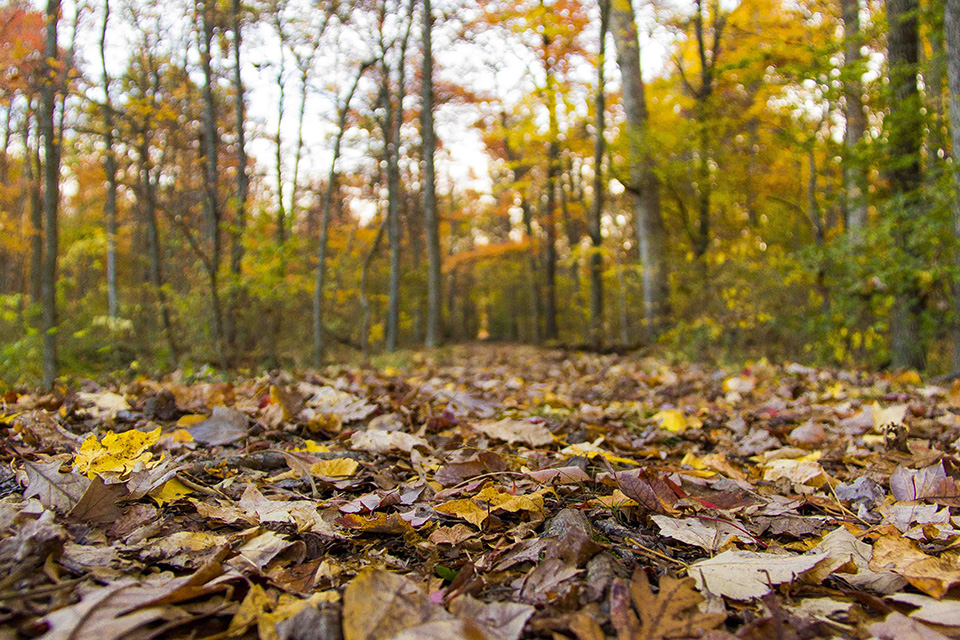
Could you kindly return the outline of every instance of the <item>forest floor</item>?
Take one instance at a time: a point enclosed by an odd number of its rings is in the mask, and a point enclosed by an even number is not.
[[[918,375],[827,370],[761,363],[733,372],[625,356],[604,356],[514,347],[477,346],[417,357],[401,370],[334,367],[301,377],[284,374],[222,382],[143,378],[112,389],[91,382],[43,396],[5,392],[0,417],[0,638],[113,639],[182,638],[505,640],[524,638],[651,640],[671,638],[960,638],[960,387],[926,385]]]

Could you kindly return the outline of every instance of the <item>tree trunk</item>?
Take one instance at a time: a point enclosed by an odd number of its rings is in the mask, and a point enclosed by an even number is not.
[[[235,218],[231,233],[231,246],[230,265],[231,281],[227,312],[225,320],[226,340],[231,360],[236,361],[238,322],[237,316],[239,307],[241,267],[244,253],[243,240],[246,223],[246,206],[249,190],[248,160],[245,145],[245,91],[241,73],[242,29],[242,11],[241,0],[232,0],[231,25],[234,37],[233,48],[234,67],[233,72],[234,107],[237,142],[237,185]]]
[[[629,0],[611,0],[611,24],[623,86],[623,98],[629,147],[629,187],[634,204],[639,250],[643,275],[644,319],[648,342],[654,340],[668,311],[668,274],[666,260],[666,246],[667,238],[660,207],[659,183],[653,171],[653,161],[648,138],[649,120],[640,63],[640,48],[633,7]]]
[[[421,123],[423,142],[424,179],[423,188],[423,201],[428,259],[428,312],[425,343],[427,348],[434,348],[440,345],[442,319],[441,294],[441,266],[439,220],[436,193],[436,181],[434,161],[436,142],[433,118],[434,101],[433,96],[432,12],[431,0],[423,0],[423,12],[422,35],[423,47]]]
[[[43,259],[43,220],[42,169],[39,152],[39,134],[37,138],[37,146],[33,147],[30,142],[31,117],[28,110],[23,132],[25,154],[24,161],[24,171],[29,190],[30,219],[29,241],[31,250],[30,269],[30,299],[33,304],[41,304],[41,298]]]
[[[386,226],[386,219],[379,226],[374,241],[368,254],[365,256],[361,272],[360,295],[360,300],[362,312],[361,345],[361,358],[364,363],[368,362],[369,354],[370,306],[368,292],[368,277],[371,264],[374,257],[382,240]]]
[[[153,293],[161,329],[167,345],[170,369],[176,369],[178,365],[179,355],[173,329],[169,307],[163,287],[163,276],[159,226],[157,218],[157,207],[155,183],[151,174],[149,148],[146,140],[148,135],[144,130],[138,152],[140,165],[139,170],[142,198],[142,207],[147,228],[147,250],[149,259],[148,272],[149,283]]]
[[[317,259],[316,276],[313,303],[313,365],[318,368],[322,365],[324,349],[324,339],[322,319],[323,303],[323,291],[325,280],[325,261],[331,215],[333,196],[337,181],[337,163],[340,155],[342,139],[346,130],[349,107],[360,80],[367,68],[372,65],[372,61],[361,65],[339,111],[338,118],[338,128],[334,143],[332,160],[326,189],[323,194],[321,228]]]
[[[541,217],[545,232],[545,315],[544,338],[549,341],[559,339],[559,330],[557,320],[556,281],[556,219],[558,178],[560,171],[559,124],[557,114],[558,103],[557,98],[557,83],[551,61],[548,56],[550,35],[543,34],[543,63],[546,74],[546,106],[548,111],[549,135],[547,154],[547,167],[545,208]]]
[[[102,110],[105,148],[104,161],[104,168],[107,180],[107,190],[104,211],[107,229],[106,271],[108,306],[108,316],[115,319],[119,317],[118,304],[117,275],[117,239],[118,233],[117,200],[118,185],[117,174],[117,165],[114,144],[113,106],[111,96],[111,82],[106,63],[106,41],[110,12],[110,0],[104,0],[104,13],[99,45],[103,87],[105,98]]]
[[[46,7],[46,28],[45,43],[46,77],[41,90],[40,131],[43,143],[44,161],[44,190],[43,199],[44,221],[44,251],[41,288],[42,310],[41,328],[43,337],[43,381],[45,387],[52,388],[58,374],[56,289],[58,252],[58,222],[60,165],[59,142],[56,138],[54,124],[56,97],[56,84],[60,75],[53,63],[58,57],[57,30],[60,14],[60,0],[48,0]]]
[[[910,247],[911,236],[919,223],[919,190],[921,183],[920,149],[923,138],[923,130],[917,81],[919,32],[917,0],[887,0],[888,40],[888,59],[891,95],[890,110],[885,122],[888,132],[888,157],[894,160],[886,169],[892,192],[893,240],[908,262],[913,258],[915,250]],[[925,364],[925,350],[921,341],[919,316],[922,307],[917,284],[911,273],[902,282],[894,283],[896,298],[891,314],[891,354],[893,367],[923,368]]]
[[[858,0],[841,0],[845,51],[843,88],[845,105],[844,110],[845,125],[843,175],[847,216],[847,226],[851,241],[856,244],[862,241],[863,228],[867,220],[866,186],[867,176],[859,148],[866,129],[866,117],[863,110],[862,89],[860,78],[862,74],[860,49],[862,44],[859,13],[860,5]]]
[[[400,189],[399,160],[402,124],[404,112],[406,51],[413,20],[413,4],[414,0],[410,0],[406,32],[401,42],[397,64],[398,77],[397,84],[396,104],[393,105],[389,79],[389,66],[384,62],[384,81],[383,90],[385,110],[385,121],[390,127],[384,130],[387,160],[388,206],[388,237],[390,245],[390,261],[389,302],[386,333],[386,352],[391,353],[397,349],[399,333],[400,309],[400,226],[399,215]]]
[[[603,169],[603,159],[605,152],[605,76],[606,36],[608,27],[610,8],[610,0],[600,0],[601,17],[599,39],[599,53],[597,67],[597,92],[595,100],[595,121],[593,198],[589,228],[592,248],[590,255],[590,340],[595,349],[603,344],[603,260],[601,250],[602,243],[601,226],[605,192]]]
[[[204,81],[202,92],[203,108],[203,131],[202,158],[204,169],[204,206],[207,222],[210,247],[209,262],[207,270],[211,296],[213,338],[218,361],[225,367],[227,354],[223,344],[223,335],[222,308],[220,303],[218,279],[221,257],[221,231],[218,192],[217,131],[215,104],[213,92],[212,47],[214,36],[214,11],[213,0],[202,0],[201,7],[200,57]]]
[[[945,0],[945,13],[944,18],[947,59],[947,75],[949,91],[949,112],[951,133],[953,193],[953,223],[955,240],[960,244],[960,0]],[[954,314],[954,339],[953,360],[955,372],[960,372],[960,245],[955,245],[954,250],[955,272],[953,296]]]

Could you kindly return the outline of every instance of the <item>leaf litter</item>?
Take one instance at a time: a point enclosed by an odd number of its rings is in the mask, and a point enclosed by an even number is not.
[[[478,345],[415,361],[401,369],[333,367],[295,377],[284,373],[227,382],[138,379],[124,385],[36,395],[6,390],[0,415],[0,628],[3,638],[236,638],[365,640],[455,638],[506,640],[525,638],[648,640],[675,638],[960,638],[960,388],[925,385],[914,375],[823,370],[759,362],[736,372],[666,364],[647,358]]]

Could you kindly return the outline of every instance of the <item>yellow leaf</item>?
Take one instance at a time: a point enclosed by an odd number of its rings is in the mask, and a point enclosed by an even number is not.
[[[161,487],[150,492],[150,496],[161,506],[165,504],[176,500],[192,493],[193,491],[176,478],[172,478]]]
[[[460,499],[446,502],[436,506],[435,511],[460,518],[469,522],[480,529],[482,524],[486,520],[491,510],[488,508],[482,508],[472,500],[468,499]]]
[[[207,419],[208,416],[201,414],[191,414],[187,415],[184,415],[180,417],[176,424],[177,427],[187,427],[192,426]]]
[[[310,473],[315,476],[332,477],[348,477],[354,475],[359,467],[359,462],[351,458],[337,458],[339,459],[322,460],[312,464],[310,467]]]
[[[178,428],[170,434],[172,441],[176,443],[187,443],[194,442],[194,438],[192,434],[188,431],[186,429]]]
[[[293,452],[323,453],[327,453],[331,451],[327,445],[318,445],[312,438],[304,441],[304,447],[292,449]]]
[[[670,409],[661,411],[652,417],[658,421],[660,427],[672,433],[681,433],[690,428],[698,428],[702,426],[702,422],[697,417],[685,417],[682,411],[677,409]]]
[[[96,475],[112,475],[121,476],[132,471],[137,464],[141,463],[148,468],[157,465],[160,460],[152,460],[152,455],[147,449],[159,440],[161,429],[158,427],[150,432],[144,432],[134,429],[118,434],[110,431],[100,440],[93,434],[87,437],[82,444],[74,460],[74,464],[78,472],[92,478]]]
[[[908,370],[898,374],[895,378],[895,382],[902,385],[918,385],[923,384],[919,374],[913,370]]]
[[[688,452],[681,461],[681,465],[686,465],[696,470],[705,470],[707,467],[705,463],[692,452]]]

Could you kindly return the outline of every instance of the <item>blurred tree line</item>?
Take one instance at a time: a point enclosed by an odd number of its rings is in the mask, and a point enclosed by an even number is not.
[[[0,7],[0,377],[51,384],[60,372],[110,371],[135,365],[157,371],[206,363],[225,368],[318,364],[338,358],[481,338],[600,347],[654,345],[694,357],[739,358],[759,356],[960,372],[960,169],[951,152],[960,146],[960,0],[742,0],[738,3],[607,0],[296,0],[104,0],[48,1],[42,8],[17,0]],[[490,177],[466,175],[471,135],[481,142]],[[665,63],[655,74],[643,63],[651,48]]]

